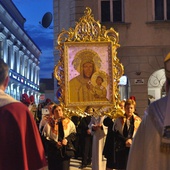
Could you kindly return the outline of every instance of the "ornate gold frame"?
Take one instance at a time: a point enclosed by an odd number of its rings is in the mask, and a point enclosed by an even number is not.
[[[61,94],[59,100],[61,104],[65,105],[68,114],[83,114],[84,108],[88,105],[93,106],[101,111],[101,107],[105,113],[113,114],[113,113],[117,112],[118,104],[120,100],[118,85],[120,77],[124,74],[124,70],[122,65],[116,55],[117,53],[117,49],[120,45],[118,44],[119,36],[117,32],[112,28],[106,31],[106,27],[100,25],[99,21],[95,21],[90,8],[86,7],[86,10],[84,11],[84,15],[76,24],[75,28],[70,28],[68,31],[64,29],[62,30],[57,39],[58,45],[56,48],[60,53],[60,58],[57,64],[54,69],[54,77],[58,80],[58,84],[61,89]],[[112,90],[108,92],[113,94],[107,103],[103,101],[92,102],[89,104],[89,102],[73,102],[69,100],[69,78],[68,74],[69,74],[69,59],[70,54],[68,54],[69,48],[74,47],[90,46],[91,49],[95,46],[100,46],[104,45],[109,44],[110,52],[111,53],[109,57],[111,57],[109,63],[111,60],[111,66],[109,66],[109,76],[111,76],[111,82]],[[107,107],[109,109],[103,109]]]

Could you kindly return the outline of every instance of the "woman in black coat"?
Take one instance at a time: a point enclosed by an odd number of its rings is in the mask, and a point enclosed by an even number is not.
[[[113,145],[114,139],[114,133],[112,129],[113,127],[114,122],[113,119],[109,118],[111,117],[106,117],[103,122],[104,126],[108,127],[108,132],[106,138],[105,144],[103,152],[104,157],[107,159],[106,168],[108,170],[112,170],[114,166],[114,143]]]
[[[73,142],[75,141],[76,133],[76,129],[74,124],[69,118],[65,118],[63,115],[63,110],[64,108],[60,105],[55,105],[52,110],[54,117],[50,117],[44,128],[42,133],[46,139],[47,140],[48,148],[48,169],[51,170],[69,170],[70,168],[70,161],[71,157],[74,157],[74,151],[67,150],[67,148],[71,146],[73,147]]]

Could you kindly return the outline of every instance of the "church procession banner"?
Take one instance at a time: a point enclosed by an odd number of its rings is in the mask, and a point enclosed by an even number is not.
[[[60,87],[60,93],[59,100],[61,104],[65,106],[65,111],[66,116],[79,115],[83,116],[85,108],[90,105],[96,109],[96,112],[102,112],[105,114],[112,116],[118,114],[122,114],[118,105],[120,99],[118,85],[120,78],[124,73],[124,69],[122,65],[117,57],[117,49],[120,45],[118,44],[119,36],[117,32],[112,28],[107,30],[105,26],[101,26],[100,21],[95,21],[90,8],[86,7],[84,14],[79,20],[76,24],[75,28],[71,28],[68,30],[63,29],[59,35],[57,41],[58,45],[56,48],[60,53],[60,58],[57,64],[54,69],[54,77],[58,80],[58,84]]]

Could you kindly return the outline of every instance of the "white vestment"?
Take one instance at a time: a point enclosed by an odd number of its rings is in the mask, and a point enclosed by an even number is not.
[[[107,133],[107,127],[103,125],[103,121],[105,118],[105,116],[100,117],[100,116],[98,117],[93,117],[92,116],[91,121],[89,125],[89,128],[92,130],[93,125],[101,124],[102,126],[102,128],[100,129],[95,130],[97,131],[92,131],[93,138],[92,151],[92,170],[105,170],[106,166],[106,160],[103,156],[103,150],[105,142],[105,138]]]
[[[130,150],[127,168],[127,170],[170,170],[170,154],[160,152],[160,147],[164,125],[164,120],[167,103],[167,97],[165,97],[152,103],[147,110],[135,136]],[[169,113],[170,115],[170,110]]]

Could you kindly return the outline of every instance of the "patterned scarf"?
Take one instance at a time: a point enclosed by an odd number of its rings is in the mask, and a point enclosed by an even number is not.
[[[58,135],[59,129],[58,124],[58,120],[56,119],[55,121],[54,118],[50,117],[48,120],[48,122],[52,129],[53,133],[56,133],[54,134]],[[61,121],[62,121],[63,129],[63,130],[67,130],[69,122],[70,122],[70,119],[66,118],[62,118]]]

